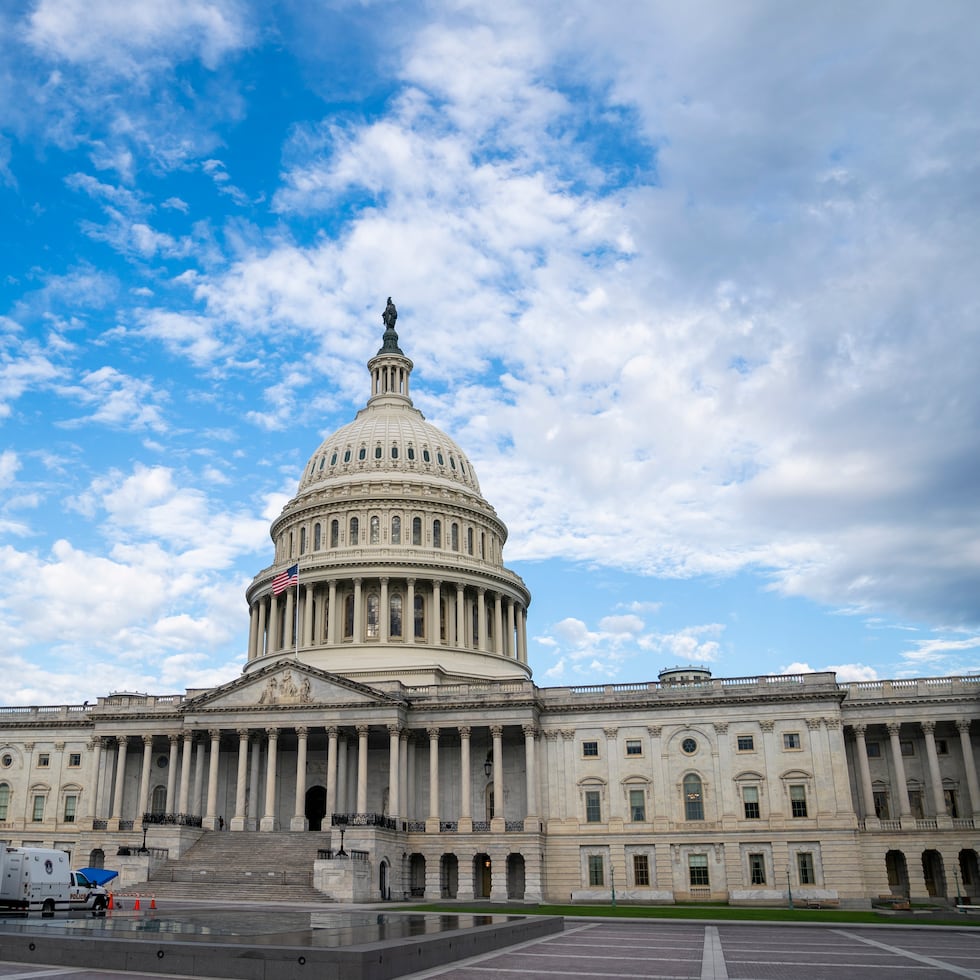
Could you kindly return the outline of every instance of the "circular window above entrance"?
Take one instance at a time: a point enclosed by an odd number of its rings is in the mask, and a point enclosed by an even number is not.
[[[688,737],[682,740],[681,747],[683,752],[689,755],[695,753],[698,746],[696,740],[690,737]]]

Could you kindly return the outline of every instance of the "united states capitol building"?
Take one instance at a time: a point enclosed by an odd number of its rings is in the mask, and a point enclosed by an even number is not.
[[[412,406],[412,361],[401,351],[390,300],[381,349],[368,363],[370,397],[354,419],[317,446],[299,477],[297,492],[270,526],[275,556],[247,588],[250,631],[242,676],[223,686],[176,695],[109,694],[90,705],[0,707],[0,842],[68,848],[76,865],[122,867],[130,883],[182,865],[219,838],[262,867],[263,841],[300,845],[313,887],[337,899],[439,898],[544,901],[619,901],[861,904],[885,895],[917,899],[980,895],[980,785],[980,678],[973,676],[839,683],[832,672],[716,679],[705,667],[668,667],[650,682],[541,688],[532,681],[527,652],[528,587],[503,561],[507,529],[486,498],[466,452]]]

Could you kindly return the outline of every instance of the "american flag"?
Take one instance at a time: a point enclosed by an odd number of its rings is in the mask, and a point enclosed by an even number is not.
[[[284,591],[292,585],[298,585],[298,563],[279,573],[273,580],[272,585],[273,595],[277,595]]]

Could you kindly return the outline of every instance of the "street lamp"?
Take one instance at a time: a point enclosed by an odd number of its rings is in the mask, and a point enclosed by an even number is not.
[[[612,908],[616,907],[615,878],[615,869],[610,861],[611,890],[611,904]]]
[[[143,854],[147,853],[146,840],[149,823],[147,819],[147,815],[144,813],[142,821],[143,839],[141,850]]]
[[[490,752],[488,752],[484,764],[484,771],[487,778],[489,779],[491,775],[492,771],[492,757]]]
[[[788,900],[788,908],[793,910],[793,901],[791,888],[790,871],[789,866],[787,866],[786,873],[787,880]]]

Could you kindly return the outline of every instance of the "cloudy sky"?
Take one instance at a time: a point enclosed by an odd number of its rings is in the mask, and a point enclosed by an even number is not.
[[[122,689],[170,693],[232,679],[244,663],[247,582],[272,559],[268,529],[319,442],[364,404],[386,296],[398,303],[401,346],[415,360],[414,403],[464,447],[510,533],[505,557],[531,587],[530,654],[539,684],[647,681],[668,664],[704,662],[720,677],[834,668],[844,680],[965,673],[980,668],[980,25],[974,2],[698,2],[282,0],[14,0],[0,7],[0,665],[4,704],[66,703]]]

